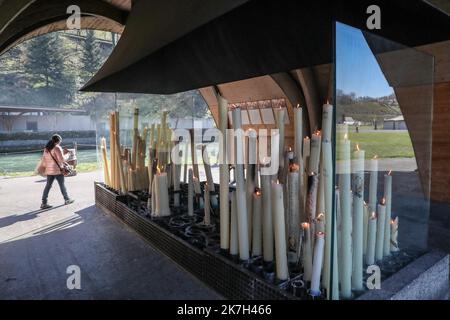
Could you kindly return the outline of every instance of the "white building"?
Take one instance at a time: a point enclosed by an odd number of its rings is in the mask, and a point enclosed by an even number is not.
[[[18,132],[67,131],[90,131],[96,129],[95,122],[82,110],[78,110],[55,108],[20,106],[0,106],[0,132],[5,132],[9,133],[14,132]]]

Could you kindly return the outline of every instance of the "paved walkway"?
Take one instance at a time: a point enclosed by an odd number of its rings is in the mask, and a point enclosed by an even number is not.
[[[44,182],[40,177],[5,179],[0,178],[0,299],[201,299],[217,299],[218,295],[169,259],[155,250],[134,232],[112,217],[95,208],[93,181],[100,178],[100,172],[80,174],[66,180],[70,196],[77,200],[73,205],[62,206],[63,200],[56,182],[50,193],[49,202],[56,207],[46,211],[38,210]],[[66,283],[68,276],[66,270],[69,265],[78,265],[81,271],[81,290],[68,290]]]

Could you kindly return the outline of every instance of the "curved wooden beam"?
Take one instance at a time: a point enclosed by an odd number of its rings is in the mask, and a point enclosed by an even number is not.
[[[295,73],[297,77],[305,97],[310,123],[311,131],[315,131],[321,127],[321,113],[322,107],[320,101],[320,97],[317,88],[316,82],[311,67],[295,70]]]
[[[17,16],[14,20],[10,22],[0,35],[0,53],[4,53],[7,49],[20,42],[22,38],[26,37],[36,30],[49,25],[65,21],[69,16],[66,12],[68,6],[73,5],[78,5],[81,10],[82,17],[90,17],[94,16],[100,19],[105,19],[109,21],[113,24],[119,24],[124,25],[128,16],[128,12],[119,9],[107,2],[99,0],[37,0],[32,3]]]
[[[298,83],[293,78],[289,73],[284,72],[271,75],[272,78],[280,88],[286,96],[290,102],[292,107],[290,108],[288,108],[290,119],[294,119],[293,112],[292,108],[298,105],[304,107],[303,118],[303,123],[305,124],[303,127],[303,136],[311,135],[311,128],[314,128],[314,117],[311,117],[310,114],[314,114],[314,110],[310,110],[302,91]]]
[[[0,27],[0,34],[12,23],[17,16],[18,16],[36,0],[15,0],[13,1],[6,1],[1,4]]]

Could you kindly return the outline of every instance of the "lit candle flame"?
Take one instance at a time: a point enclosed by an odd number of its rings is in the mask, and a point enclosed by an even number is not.
[[[307,136],[303,139],[305,140],[309,140],[310,139],[309,136]]]
[[[373,161],[374,160],[378,159],[378,155],[376,155],[373,157]]]
[[[348,140],[348,135],[346,132],[344,135],[344,140]]]
[[[388,173],[388,176],[391,176],[392,172],[392,171],[391,169]]]
[[[256,196],[261,196],[261,192],[258,188],[255,192]]]
[[[295,172],[299,170],[299,168],[300,168],[298,164],[297,164],[294,163],[290,165],[290,170],[291,172]]]
[[[157,173],[160,174],[161,174],[161,170],[160,166],[157,166]]]
[[[316,235],[318,237],[324,237],[325,233],[323,232],[317,232]]]
[[[309,229],[310,225],[309,223],[305,222],[301,224],[302,228],[305,229]]]
[[[297,108],[300,108],[300,104],[297,104]]]
[[[386,204],[386,199],[383,197],[381,201],[381,204],[384,205]]]
[[[288,152],[292,152],[292,149],[289,145]]]
[[[375,220],[377,217],[375,212],[372,212],[370,219],[373,220]]]
[[[325,217],[324,213],[320,213],[317,217],[317,220],[322,221]]]
[[[356,144],[356,147],[357,151],[360,151],[359,144]]]

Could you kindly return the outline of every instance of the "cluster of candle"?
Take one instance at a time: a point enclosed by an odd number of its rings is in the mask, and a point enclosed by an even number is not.
[[[392,176],[390,172],[384,176],[384,195],[380,202],[377,196],[378,176],[378,161],[376,157],[369,161],[370,180],[367,205],[364,200],[365,152],[358,147],[351,156],[350,141],[346,133],[337,143],[337,161],[338,187],[334,186],[334,176],[332,142],[333,107],[328,103],[323,106],[321,131],[315,131],[312,136],[303,138],[303,118],[302,107],[293,108],[295,136],[293,148],[285,146],[285,127],[286,109],[275,109],[277,133],[271,134],[270,151],[270,161],[258,157],[258,136],[255,130],[249,130],[245,136],[242,131],[241,109],[237,108],[232,109],[233,136],[228,129],[228,102],[219,95],[219,128],[222,134],[219,154],[220,188],[218,200],[207,153],[202,145],[202,151],[206,182],[201,190],[197,157],[197,149],[191,129],[190,144],[192,167],[187,169],[188,145],[182,152],[185,160],[184,169],[184,181],[188,183],[187,214],[193,217],[195,205],[203,209],[205,225],[211,225],[211,209],[220,206],[220,246],[222,250],[238,257],[244,261],[261,256],[266,264],[274,263],[277,280],[284,281],[290,278],[289,265],[295,265],[303,268],[303,277],[313,296],[321,295],[324,288],[330,299],[350,298],[353,290],[363,290],[363,263],[370,265],[397,251],[398,218],[391,220],[392,190]],[[139,111],[136,107],[134,114],[133,143],[131,150],[120,145],[118,112],[113,112],[110,118],[111,164],[108,163],[105,138],[101,142],[106,184],[123,193],[130,191],[149,189],[148,209],[153,216],[167,216],[171,214],[169,206],[169,189],[173,188],[174,207],[180,207],[180,186],[181,164],[172,163],[169,151],[177,144],[171,140],[172,133],[167,123],[167,112],[164,112],[160,123],[144,129],[141,136],[138,126]],[[234,161],[234,173],[235,187],[230,193],[230,154]],[[150,134],[147,167],[145,159],[148,133]],[[277,165],[275,172],[267,173],[266,169],[271,167],[274,161]]]
[[[302,108],[298,107],[293,110],[295,134],[294,148],[285,146],[285,127],[286,109],[275,109],[276,123],[278,134],[271,134],[271,162],[267,164],[266,160],[252,162],[257,158],[257,136],[254,130],[249,130],[247,147],[244,151],[243,137],[236,133],[231,140],[226,132],[228,107],[226,100],[219,96],[219,126],[225,141],[222,145],[221,153],[226,154],[232,144],[236,162],[234,170],[236,189],[230,196],[228,188],[229,183],[228,164],[221,164],[220,181],[221,249],[233,255],[238,255],[241,260],[248,260],[252,256],[262,256],[265,263],[275,262],[276,279],[284,281],[289,279],[289,265],[302,265],[304,272],[304,279],[309,284],[311,295],[321,295],[322,282],[327,288],[325,274],[330,272],[330,242],[326,238],[326,234],[331,234],[331,214],[334,191],[332,187],[333,179],[331,132],[333,107],[327,103],[323,107],[323,130],[314,132],[311,138],[303,138],[303,117]],[[242,128],[241,110],[235,107],[232,111],[233,129],[237,132]],[[278,165],[276,172],[268,175],[263,170],[271,166],[275,158]],[[231,197],[231,209],[227,206]]]
[[[181,146],[172,141],[172,131],[169,127],[167,120],[168,112],[164,110],[160,123],[152,124],[150,128],[145,127],[140,135],[139,126],[139,108],[134,108],[132,149],[127,148],[120,144],[119,112],[113,112],[110,116],[110,146],[111,159],[109,164],[107,153],[106,138],[101,138],[101,144],[105,182],[108,186],[125,194],[131,191],[148,190],[148,208],[153,216],[167,216],[171,214],[169,204],[169,189],[172,188],[174,192],[174,207],[180,207],[180,198],[181,162],[172,162],[171,153],[175,145]],[[193,132],[191,131],[190,145],[191,153],[192,167],[188,170],[187,166],[188,146],[179,152],[185,156],[184,173],[184,181],[188,183],[188,214],[192,216],[194,212],[194,199],[198,207],[203,207],[205,211],[204,224],[211,224],[210,213],[211,206],[215,207],[218,203],[217,195],[209,193],[215,191],[209,160],[206,152],[202,152],[205,173],[207,181],[202,195],[199,177],[199,169],[196,157],[196,147],[193,136]],[[146,147],[149,135],[148,160],[146,166]]]
[[[336,192],[337,230],[338,250],[337,254],[339,263],[335,266],[338,270],[339,275],[333,288],[340,288],[340,292],[332,293],[336,298],[339,294],[341,298],[348,299],[352,297],[352,290],[363,290],[363,266],[365,261],[366,265],[372,265],[390,255],[392,251],[398,251],[397,239],[398,217],[391,221],[392,191],[392,177],[391,172],[384,175],[384,196],[378,200],[378,160],[376,156],[368,162],[369,180],[368,203],[364,202],[365,192],[364,188],[365,158],[365,152],[357,145],[351,161],[350,141],[348,137],[346,126],[342,126],[344,132],[343,137],[337,144],[337,163],[338,185]]]
[[[125,194],[130,191],[144,190],[148,189],[149,193],[149,200],[148,205],[151,210],[153,215],[160,216],[165,216],[170,214],[169,203],[168,188],[173,186],[174,190],[179,190],[180,182],[180,171],[179,166],[171,164],[169,153],[173,144],[171,140],[172,133],[167,123],[167,118],[168,112],[163,112],[162,118],[159,124],[152,124],[150,128],[145,127],[141,134],[139,128],[139,109],[135,107],[133,118],[133,132],[132,147],[128,148],[120,143],[120,135],[119,112],[115,111],[110,114],[110,164],[107,155],[106,138],[101,138],[101,144],[105,182],[106,185]],[[148,161],[146,166],[147,142],[148,137]]]

